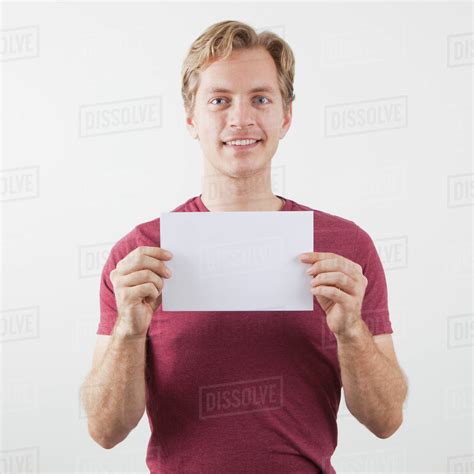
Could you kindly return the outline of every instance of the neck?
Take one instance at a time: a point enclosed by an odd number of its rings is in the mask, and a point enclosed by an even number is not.
[[[266,170],[265,174],[255,174],[246,178],[230,178],[227,176],[211,176],[207,175],[202,178],[202,188],[201,199],[203,203],[209,211],[214,212],[241,211],[279,211],[284,205],[284,201],[275,195],[271,189],[270,172]]]

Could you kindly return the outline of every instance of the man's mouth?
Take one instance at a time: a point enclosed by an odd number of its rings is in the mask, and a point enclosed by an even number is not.
[[[227,142],[223,142],[224,146],[231,149],[239,151],[242,151],[251,149],[257,147],[259,143],[263,141],[264,140],[259,139],[257,140],[253,139],[250,139],[246,140],[236,140]]]

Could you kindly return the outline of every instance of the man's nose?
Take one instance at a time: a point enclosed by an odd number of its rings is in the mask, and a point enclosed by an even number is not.
[[[255,124],[255,111],[250,103],[244,99],[240,100],[237,100],[233,102],[230,108],[230,125],[240,127],[247,127]]]

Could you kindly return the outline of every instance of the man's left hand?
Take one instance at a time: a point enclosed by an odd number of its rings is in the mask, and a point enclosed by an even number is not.
[[[368,281],[364,275],[360,265],[344,257],[333,253],[323,252],[308,252],[300,255],[300,261],[311,264],[307,272],[312,275],[310,291],[314,295],[327,316],[327,323],[331,331],[336,335],[342,335],[349,334],[352,327],[361,320],[361,307]]]

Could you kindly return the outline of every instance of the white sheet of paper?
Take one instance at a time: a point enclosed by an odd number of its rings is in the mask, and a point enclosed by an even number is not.
[[[309,291],[311,276],[305,273],[310,264],[299,261],[299,254],[313,251],[313,211],[299,211],[253,212],[163,212],[160,217],[160,246],[173,253],[173,258],[165,262],[172,272],[171,278],[165,278],[162,294],[162,311],[308,311],[313,309],[313,294]]]

